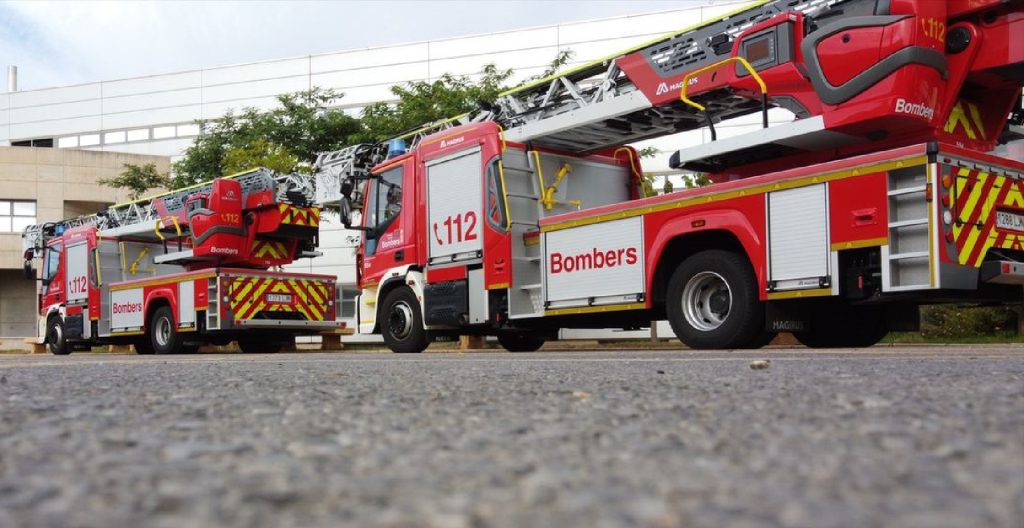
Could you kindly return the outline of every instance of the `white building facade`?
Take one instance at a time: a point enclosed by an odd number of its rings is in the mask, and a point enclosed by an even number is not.
[[[562,50],[572,50],[574,63],[587,62],[735,10],[746,2],[710,0],[681,9],[487,34],[298,57],[43,89],[0,93],[0,146],[30,146],[95,150],[179,157],[200,132],[196,120],[215,119],[232,110],[247,108],[268,109],[276,105],[276,95],[319,87],[333,89],[344,94],[338,106],[354,116],[369,103],[394,100],[390,87],[410,81],[433,80],[444,74],[477,76],[486,63],[515,70],[513,83],[541,73]],[[323,226],[321,245],[325,256],[297,264],[293,268],[339,276],[339,282],[348,285],[341,311],[345,319],[354,317],[353,286],[355,276],[353,252],[357,233],[344,231],[336,223]],[[695,131],[653,141],[664,154],[645,161],[646,171],[666,172],[669,154],[678,148],[708,140],[706,132]],[[717,128],[720,138],[757,128],[759,115]],[[788,116],[780,114],[772,119],[787,120]]]

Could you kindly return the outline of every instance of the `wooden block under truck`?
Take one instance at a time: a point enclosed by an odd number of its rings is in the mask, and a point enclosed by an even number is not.
[[[131,203],[114,206],[97,215],[32,226],[23,233],[26,277],[36,279],[33,258],[42,259],[39,323],[39,339],[53,354],[65,354],[100,344],[132,344],[139,354],[191,353],[204,344],[224,345],[236,340],[243,352],[275,352],[294,342],[294,337],[342,326],[335,319],[335,277],[277,271],[278,267],[315,254],[320,212],[303,195],[312,196],[312,185],[301,176],[276,174],[260,169]]]
[[[364,239],[358,251],[360,333],[379,333],[395,352],[420,352],[434,339],[466,335],[494,335],[510,351],[534,351],[564,328],[639,328],[666,318],[681,341],[692,348],[758,348],[786,330],[811,347],[871,346],[891,330],[917,329],[921,304],[1021,302],[1024,279],[1024,164],[1012,143],[1024,137],[1021,97],[1024,49],[1012,41],[1024,32],[1024,10],[1021,3],[846,0],[827,2],[778,0],[762,2],[643,45],[511,91],[481,111],[409,134],[412,150],[366,146],[323,158],[321,182],[338,181],[341,212],[359,208]],[[704,172],[715,184],[646,198],[640,159],[630,142],[703,128],[713,141],[680,149],[670,157],[673,168]],[[723,121],[752,116],[762,129],[718,139]],[[786,108],[792,121],[771,123],[768,112]]]

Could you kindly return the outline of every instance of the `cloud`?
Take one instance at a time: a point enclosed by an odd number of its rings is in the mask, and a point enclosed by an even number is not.
[[[201,2],[0,2],[0,55],[6,62],[20,65],[21,89],[27,89],[170,72],[431,39],[443,38],[681,7],[680,0],[639,0],[631,2],[574,1],[546,2],[499,1],[491,2],[450,1],[300,2],[237,2],[212,0]]]

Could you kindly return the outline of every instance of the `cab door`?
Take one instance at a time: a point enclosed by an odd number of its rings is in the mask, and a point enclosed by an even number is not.
[[[43,282],[40,304],[41,313],[45,315],[47,307],[64,302],[64,293],[65,289],[63,268],[62,264],[63,248],[63,244],[59,241],[50,244],[46,249],[43,264],[42,284]]]
[[[386,273],[391,269],[416,263],[415,237],[414,176],[414,158],[410,156],[379,171],[367,184],[366,202],[363,211],[363,224],[366,229],[365,242],[361,247],[362,268],[361,283],[364,287],[382,282]]]

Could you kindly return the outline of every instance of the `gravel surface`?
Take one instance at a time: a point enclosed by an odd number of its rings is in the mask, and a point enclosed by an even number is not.
[[[1024,348],[949,348],[820,353],[794,350],[706,354],[675,352],[384,355],[380,354],[294,354],[271,356],[0,356],[0,527],[29,526],[389,526],[477,527],[607,526],[1024,527]]]

